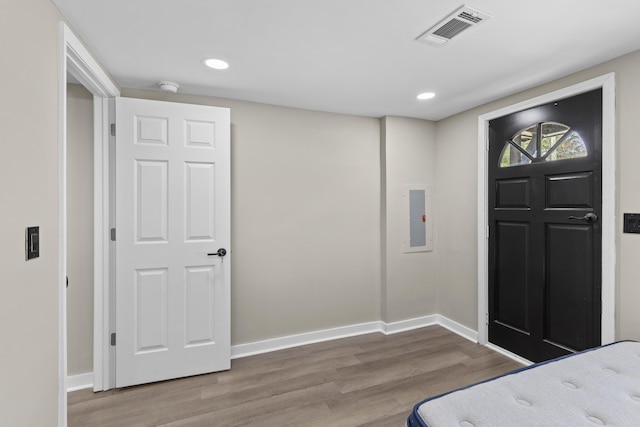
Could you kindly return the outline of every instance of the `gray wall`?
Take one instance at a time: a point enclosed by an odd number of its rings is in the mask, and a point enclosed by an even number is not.
[[[306,332],[381,320],[392,322],[433,314],[435,309],[434,252],[403,254],[401,247],[403,226],[401,193],[403,184],[435,184],[435,125],[428,121],[390,117],[383,119],[385,151],[380,153],[380,121],[375,119],[285,108],[246,102],[144,91],[124,90],[126,96],[232,107],[232,226],[233,248],[232,305],[232,345],[241,344]],[[70,226],[69,263],[72,286],[68,289],[69,375],[90,372],[92,308],[89,270],[71,272],[73,259],[91,256],[92,250],[78,251],[85,242],[73,238]],[[76,106],[90,114],[88,93],[75,85],[69,101],[69,172],[91,175],[86,160],[92,154],[80,140],[92,131],[85,118],[76,113]],[[84,183],[69,189],[69,224],[75,224],[86,233],[83,213],[88,207],[81,201],[93,197]],[[389,246],[384,259],[385,273],[381,278],[380,180],[386,181],[384,233]],[[381,162],[386,164],[384,176],[380,176]]]
[[[0,128],[2,152],[0,158],[0,286],[2,293],[0,300],[0,335],[2,342],[0,361],[3,371],[0,387],[0,426],[52,426],[57,424],[58,407],[58,143],[58,26],[61,16],[49,0],[23,0],[3,3],[0,19],[0,36],[3,59],[0,69],[0,81],[4,82],[0,106]],[[25,230],[26,226],[40,226],[41,257],[25,263]]]
[[[123,90],[123,96],[213,105],[231,108],[232,143],[232,237],[233,241],[232,294],[232,344],[236,345],[300,333],[379,320],[380,304],[380,225],[379,123],[377,119],[301,110],[246,102],[185,95],[170,95],[154,91]]]
[[[387,117],[381,120],[213,98],[124,89],[123,96],[230,107],[232,126],[232,236],[233,240],[232,303],[232,344],[236,345],[299,333],[380,320],[393,322],[434,314],[436,305],[435,252],[403,254],[401,249],[403,224],[401,192],[403,184],[435,184],[435,124],[424,120]],[[385,255],[381,258],[381,234]],[[385,141],[381,152],[381,138]]]
[[[238,101],[125,89],[125,96],[232,107],[233,182],[232,207],[234,245],[234,271],[232,344],[241,344],[303,332],[378,320],[393,322],[438,313],[476,330],[477,326],[477,225],[475,217],[477,198],[477,115],[612,71],[618,72],[618,177],[619,203],[628,205],[624,211],[640,211],[631,186],[636,168],[628,166],[630,157],[620,157],[620,152],[634,153],[632,120],[638,88],[631,76],[638,71],[638,52],[561,80],[436,122],[385,116],[380,120],[284,108]],[[402,225],[400,195],[402,184],[434,184],[434,252],[402,255],[400,246]],[[635,236],[618,235],[618,338],[635,338],[640,317],[624,303],[635,296],[633,255]],[[268,255],[271,250],[288,257]],[[342,243],[341,236],[350,236]]]
[[[439,225],[438,286],[438,312],[476,330],[477,314],[477,281],[476,277],[477,257],[477,225],[475,214],[477,207],[477,121],[479,115],[611,72],[616,72],[616,139],[617,162],[616,168],[617,198],[616,214],[617,284],[616,334],[618,339],[640,339],[640,311],[636,308],[640,297],[640,264],[637,260],[640,252],[640,236],[622,233],[622,213],[627,212],[640,212],[640,194],[637,189],[637,184],[640,180],[640,169],[637,164],[640,153],[637,130],[640,113],[640,50],[567,77],[465,112],[438,122],[437,127],[438,155],[437,170],[438,181],[442,191],[438,192]]]
[[[381,138],[382,201],[381,206],[383,243],[382,248],[382,320],[389,323],[420,317],[436,313],[437,301],[437,284],[435,280],[438,244],[434,241],[434,251],[430,252],[403,253],[402,243],[408,220],[403,214],[402,192],[405,185],[431,185],[434,193],[438,191],[436,184],[436,128],[435,123],[423,120],[395,117],[386,117],[382,119]],[[437,218],[429,218],[437,229]]]
[[[70,283],[67,292],[67,370],[68,376],[93,372],[93,254],[93,219],[93,95],[80,85],[69,84],[67,90],[67,273]]]
[[[340,116],[245,103],[176,95],[173,100],[229,106],[233,109],[234,203],[234,287],[233,342],[237,344],[283,335],[379,319],[382,306],[379,123],[376,119]],[[58,124],[58,24],[62,17],[49,0],[25,0],[13,3],[0,16],[0,39],[20,41],[2,45],[6,61],[0,69],[0,78],[7,83],[0,104],[0,124],[3,154],[0,158],[0,237],[0,284],[4,293],[0,301],[0,335],[5,339],[0,361],[6,371],[0,389],[0,424],[14,426],[51,426],[57,424],[58,379]],[[549,84],[446,119],[436,124],[436,293],[436,311],[475,329],[476,309],[476,225],[468,216],[476,207],[476,129],[477,115],[611,71],[617,71],[618,218],[625,212],[640,212],[636,185],[640,180],[640,170],[634,160],[640,156],[635,124],[640,113],[640,53],[636,52]],[[622,234],[618,219],[617,310],[618,338],[640,339],[640,313],[635,306],[640,299],[640,263],[636,262],[640,247],[639,236]],[[24,262],[24,227],[41,226],[41,258]],[[395,307],[386,308],[395,320],[416,315],[415,306],[410,313],[397,312]],[[156,92],[128,92],[128,96],[164,97]],[[425,314],[430,314],[433,303],[425,302]]]

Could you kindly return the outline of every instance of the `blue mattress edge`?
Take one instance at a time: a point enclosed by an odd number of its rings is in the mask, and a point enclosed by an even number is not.
[[[504,377],[551,363],[568,358],[593,351],[602,348],[617,344],[621,342],[629,342],[633,340],[622,340],[574,353],[573,353],[546,361],[535,363],[529,366],[525,366],[521,368],[481,381],[436,395],[425,399],[414,405],[413,409],[406,422],[406,427],[432,427],[422,420],[418,413],[418,408],[424,403],[447,395],[458,391],[463,390]]]

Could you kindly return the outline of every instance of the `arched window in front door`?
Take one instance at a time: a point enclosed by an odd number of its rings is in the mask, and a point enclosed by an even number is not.
[[[517,132],[513,137],[506,142],[500,157],[500,167],[509,167],[541,162],[575,158],[588,156],[586,146],[578,133],[565,124],[554,122],[542,122],[530,126]]]

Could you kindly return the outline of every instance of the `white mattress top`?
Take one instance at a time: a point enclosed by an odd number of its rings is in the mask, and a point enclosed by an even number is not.
[[[417,412],[430,427],[465,427],[616,426],[640,427],[640,342],[621,342],[548,363],[514,374],[507,375],[488,382],[475,385],[423,403]]]

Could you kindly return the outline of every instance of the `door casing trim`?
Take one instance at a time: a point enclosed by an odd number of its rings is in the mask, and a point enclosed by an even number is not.
[[[615,206],[615,156],[616,150],[615,127],[615,73],[610,73],[506,107],[483,114],[478,117],[478,202],[477,213],[478,235],[478,270],[477,274],[478,292],[478,342],[483,345],[488,344],[488,233],[488,126],[490,120],[536,106],[596,89],[602,88],[603,93],[602,152],[602,293],[602,329],[601,338],[602,344],[610,343],[616,340],[615,317],[616,269],[615,217],[616,211]]]
[[[102,67],[93,57],[81,41],[62,20],[59,25],[58,86],[58,270],[59,307],[58,312],[59,337],[58,360],[58,426],[63,427],[67,425],[67,390],[66,386],[67,368],[67,307],[66,303],[67,247],[67,185],[66,180],[67,166],[66,162],[67,146],[67,73],[72,74],[94,97],[94,289],[101,289],[105,279],[108,281],[108,243],[105,220],[107,220],[109,195],[103,191],[108,187],[108,156],[104,158],[104,146],[108,147],[108,116],[107,99],[120,95],[120,90]],[[102,358],[95,350],[96,339],[101,339],[101,335],[96,337],[96,329],[102,326],[101,319],[94,311],[94,383],[101,383]],[[101,317],[102,311],[98,304],[102,302],[102,295],[94,296],[94,310],[98,310]]]

